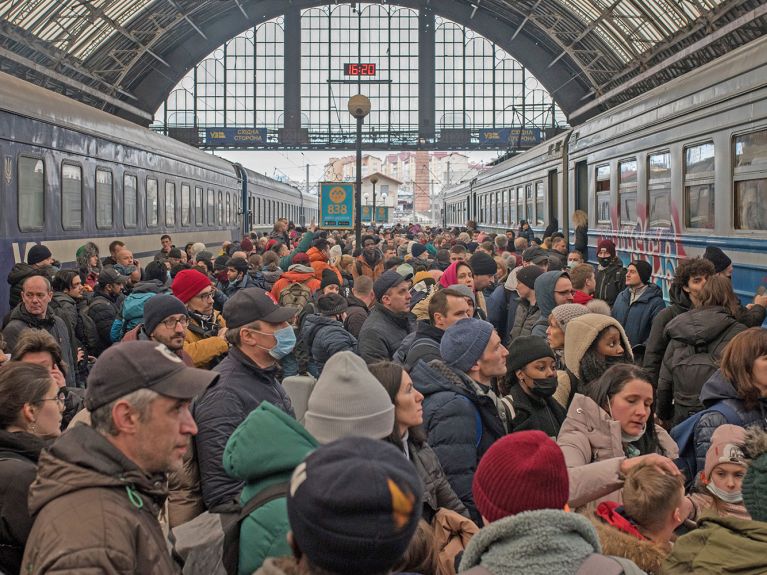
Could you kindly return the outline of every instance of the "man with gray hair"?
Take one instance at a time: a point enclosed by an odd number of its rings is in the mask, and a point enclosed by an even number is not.
[[[217,373],[188,367],[161,343],[146,341],[128,341],[109,349],[100,356],[89,376],[85,404],[91,415],[92,426],[78,425],[64,434],[40,456],[37,478],[30,488],[29,507],[35,521],[29,536],[22,565],[22,572],[27,574],[58,573],[133,573],[172,574],[181,572],[169,554],[167,542],[157,517],[167,495],[166,473],[180,469],[191,438],[198,431],[190,410],[190,402],[218,377]]]

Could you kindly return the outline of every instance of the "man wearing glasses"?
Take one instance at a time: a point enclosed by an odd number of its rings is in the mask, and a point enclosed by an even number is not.
[[[189,321],[185,333],[185,342],[183,348],[192,359],[195,367],[209,369],[218,364],[228,352],[228,345],[224,337],[226,330],[226,324],[221,314],[213,309],[213,301],[215,289],[210,280],[206,275],[195,269],[187,269],[179,272],[175,277],[171,287],[174,296],[180,300],[186,307]]]
[[[152,297],[144,304],[144,322],[126,333],[122,341],[142,340],[156,341],[163,344],[182,359],[188,366],[193,367],[194,363],[190,355],[184,351],[184,347],[186,330],[189,324],[189,320],[186,306],[175,296],[168,294],[159,294]]]

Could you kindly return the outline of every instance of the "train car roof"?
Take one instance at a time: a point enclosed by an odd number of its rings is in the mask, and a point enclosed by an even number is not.
[[[248,182],[252,184],[258,184],[268,186],[299,198],[300,196],[300,191],[295,187],[285,183],[272,179],[265,175],[247,168],[243,167],[243,170],[247,173]]]
[[[232,163],[197,149],[118,117],[61,95],[8,74],[0,72],[0,109],[26,117],[81,132],[96,137],[122,143],[163,156],[168,156],[193,162],[208,169],[235,174]]]

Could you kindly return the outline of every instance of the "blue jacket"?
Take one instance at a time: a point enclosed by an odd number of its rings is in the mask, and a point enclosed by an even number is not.
[[[497,286],[489,298],[486,298],[486,302],[488,315],[488,320],[494,326],[501,337],[504,346],[508,346],[510,339],[509,335],[514,322],[517,306],[519,302],[519,294],[514,290],[510,291],[502,284]]]
[[[630,304],[631,294],[630,288],[626,288],[618,294],[612,309],[612,316],[622,325],[632,347],[646,342],[649,337],[653,321],[657,314],[665,308],[665,304],[661,289],[654,283],[650,283],[636,301]]]
[[[305,317],[301,332],[301,336],[306,344],[317,367],[316,378],[321,373],[325,363],[336,353],[342,351],[350,351],[357,354],[357,341],[355,337],[345,330],[341,322],[333,318],[315,314],[309,314]]]
[[[124,300],[121,313],[114,321],[112,325],[110,335],[113,342],[121,341],[124,334],[131,330],[143,321],[144,305],[153,295],[170,293],[170,288],[168,283],[163,283],[158,280],[149,280],[137,283],[131,292]]]
[[[428,443],[436,454],[452,488],[470,512],[473,520],[481,526],[481,520],[472,496],[472,480],[480,459],[491,445],[506,433],[492,398],[477,394],[471,382],[465,374],[456,372],[438,359],[427,365],[420,360],[410,373],[416,389],[424,395],[423,408],[423,425],[428,437]]]
[[[545,338],[548,325],[548,319],[551,312],[556,306],[555,293],[555,288],[558,281],[562,275],[566,275],[566,270],[546,271],[535,280],[535,290],[536,304],[540,311],[539,317],[532,329],[531,335]]]

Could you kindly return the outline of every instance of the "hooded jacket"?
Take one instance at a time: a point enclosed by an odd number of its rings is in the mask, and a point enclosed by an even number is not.
[[[761,399],[756,408],[751,410],[747,409],[732,383],[724,377],[721,371],[716,371],[705,383],[700,393],[700,399],[704,409],[723,401],[735,410],[741,421],[728,421],[724,414],[714,411],[708,412],[702,415],[695,426],[693,436],[697,466],[698,471],[704,470],[706,455],[711,443],[711,438],[716,428],[727,423],[737,424],[743,427],[757,426],[767,431],[767,400]]]
[[[501,337],[503,346],[508,346],[510,340],[509,335],[514,322],[516,311],[520,298],[516,289],[508,289],[508,281],[506,285],[502,284],[496,287],[490,297],[486,298],[488,320],[494,326]]]
[[[531,335],[545,338],[548,325],[548,318],[552,310],[556,307],[555,294],[555,287],[560,277],[567,274],[566,270],[560,270],[546,272],[539,276],[535,281],[536,304],[540,310],[540,314],[536,322],[531,331]]]
[[[645,343],[645,353],[642,366],[650,373],[653,383],[657,387],[658,379],[664,355],[669,342],[665,329],[669,322],[677,316],[690,310],[693,306],[688,294],[678,285],[672,283],[669,294],[671,305],[661,310],[653,319],[649,335]]]
[[[342,351],[350,351],[357,354],[357,339],[344,329],[342,323],[332,317],[323,316],[318,314],[309,314],[305,317],[301,332],[301,336],[305,342],[317,367],[318,375],[322,372],[325,363],[336,353]]]
[[[362,327],[369,314],[369,309],[366,303],[350,293],[347,297],[348,306],[347,311],[347,317],[344,323],[344,328],[356,338],[358,338]]]
[[[393,360],[403,365],[408,372],[419,360],[423,360],[426,364],[435,359],[442,359],[439,348],[444,331],[431,325],[428,321],[418,319],[415,331],[410,333],[402,342],[395,354]]]
[[[264,489],[278,483],[290,481],[294,469],[308,454],[319,446],[318,442],[294,419],[270,403],[265,401],[252,411],[233,433],[227,442],[223,457],[224,468],[229,476],[245,483],[240,498],[240,504],[244,506]],[[290,555],[291,551],[286,538],[290,529],[287,512],[286,498],[282,497],[273,500],[259,507],[243,520],[240,529],[240,540],[249,544],[240,546],[239,573],[250,574],[260,567],[266,558]]]
[[[153,280],[143,281],[137,283],[129,295],[124,299],[120,315],[115,320],[112,325],[110,335],[113,342],[121,341],[124,334],[134,328],[143,321],[144,307],[147,301],[152,297],[158,294],[166,294],[171,293],[169,283],[154,279]]]
[[[167,495],[164,474],[149,476],[99,433],[87,425],[78,425],[61,436],[48,451],[42,452],[37,478],[30,488],[29,509],[35,519],[25,550],[22,572],[31,575],[47,573],[135,573],[160,575],[180,573],[180,568],[171,560],[166,539],[157,518]]]
[[[596,287],[594,297],[606,301],[612,308],[618,295],[625,287],[625,280],[627,271],[619,257],[614,257],[611,262],[606,268],[597,270],[596,277]]]
[[[95,290],[93,298],[83,311],[94,321],[98,337],[98,344],[97,349],[91,351],[94,355],[98,356],[112,344],[111,332],[115,320],[119,315],[124,298],[122,294],[116,295],[108,294],[99,285]]]
[[[101,259],[99,257],[97,265],[94,269],[88,264],[92,256],[99,256],[99,251],[97,246],[92,242],[87,242],[76,251],[76,259],[81,279],[84,285],[95,288],[98,282],[98,278],[103,266]]]
[[[314,272],[306,272],[295,270],[285,272],[273,285],[271,291],[272,298],[279,303],[280,292],[291,284],[296,283],[305,284],[313,295],[320,286],[321,282],[315,278]]]
[[[13,433],[0,429],[0,570],[4,573],[19,573],[26,542],[33,523],[28,509],[27,500],[29,489],[37,474],[37,463],[45,442],[37,436],[23,432]]]
[[[320,281],[322,280],[322,274],[323,270],[328,269],[332,270],[338,276],[339,282],[342,286],[343,282],[343,278],[338,269],[330,265],[328,259],[321,250],[315,247],[311,247],[306,253],[309,258],[311,267],[314,269],[316,279]]]
[[[697,575],[719,575],[725,573],[744,575],[762,575],[767,572],[767,523],[730,517],[716,517],[710,516],[701,520],[699,527],[693,531],[679,538],[664,565],[664,575],[679,575],[693,573]]]
[[[540,310],[537,304],[531,304],[527,299],[520,297],[516,306],[514,320],[509,333],[509,347],[517,337],[532,335],[532,330],[538,322],[540,318]]]
[[[670,420],[674,426],[701,409],[700,392],[704,383],[716,370],[715,362],[719,360],[726,345],[737,334],[746,329],[744,325],[739,323],[722,307],[697,308],[680,315],[669,322],[665,330],[665,335],[669,341],[662,363],[658,381],[657,396],[657,413],[662,420]]]
[[[624,482],[619,475],[620,465],[626,458],[622,441],[620,424],[590,398],[576,393],[571,403],[565,420],[560,430],[557,442],[564,454],[570,482],[570,490],[569,503],[571,507],[578,508],[592,502],[605,500],[622,502],[621,491]],[[674,460],[678,455],[678,446],[664,429],[656,424],[655,429],[661,454]]]
[[[7,283],[11,285],[9,300],[9,305],[11,309],[15,308],[22,301],[21,296],[23,282],[29,277],[35,275],[40,275],[52,280],[54,273],[51,266],[37,267],[22,262],[14,265],[7,277]]]
[[[612,316],[620,322],[624,329],[632,347],[646,342],[649,337],[653,320],[665,307],[662,291],[655,283],[649,283],[635,301],[631,303],[631,289],[627,288],[619,293],[613,306]]]
[[[49,307],[44,318],[37,318],[28,313],[24,304],[22,303],[11,311],[9,321],[2,333],[3,338],[6,344],[6,350],[12,354],[19,337],[24,330],[29,328],[45,330],[55,339],[61,349],[62,359],[66,365],[66,380],[67,386],[76,387],[76,379],[75,375],[76,367],[75,357],[68,327],[61,318],[53,314]]]
[[[227,341],[223,338],[216,335],[219,329],[226,327],[226,323],[223,317],[219,312],[214,310],[212,314],[212,322],[215,326],[215,333],[205,332],[198,318],[190,313],[188,326],[185,333],[184,351],[188,353],[194,362],[196,368],[209,369],[215,360],[226,354],[229,348]]]
[[[384,266],[383,255],[380,250],[376,249],[374,253],[373,263],[368,262],[363,253],[356,258],[352,267],[352,274],[354,279],[362,275],[370,277],[374,281],[384,273]]]
[[[361,329],[358,342],[360,355],[368,364],[380,360],[391,360],[403,339],[415,329],[415,318],[410,313],[399,313],[391,311],[379,302],[373,308]]]
[[[419,361],[410,373],[417,390],[424,395],[423,406],[423,427],[427,433],[429,445],[437,455],[452,488],[471,514],[472,518],[477,524],[481,524],[481,519],[474,504],[471,488],[474,473],[481,458],[493,443],[506,433],[496,406],[491,398],[477,393],[473,382],[465,374],[455,371],[438,359],[428,364]]]

